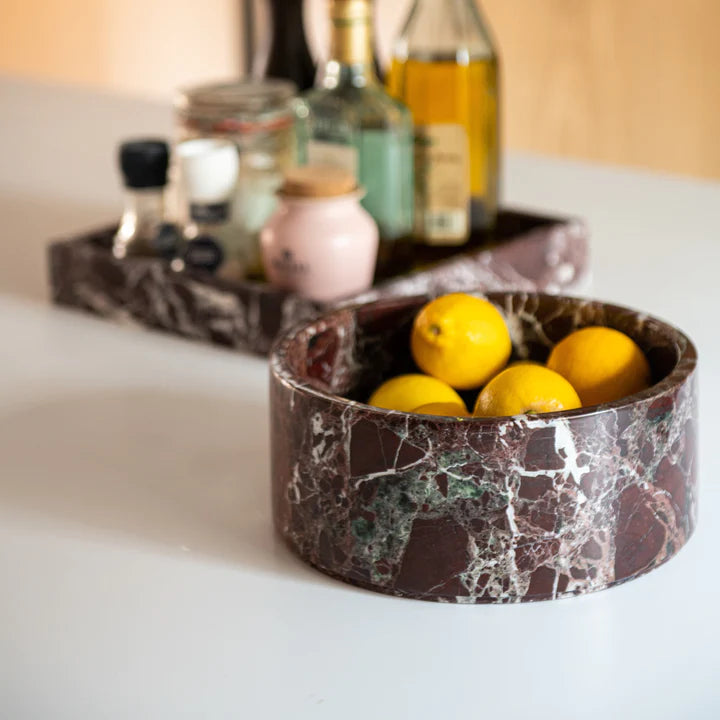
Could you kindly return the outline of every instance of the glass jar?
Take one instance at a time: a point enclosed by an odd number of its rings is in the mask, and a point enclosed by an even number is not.
[[[240,159],[237,192],[233,207],[233,218],[250,239],[249,273],[254,274],[261,272],[259,248],[259,232],[276,207],[276,193],[283,181],[284,172],[296,162],[293,102],[295,87],[292,83],[280,80],[248,81],[198,86],[179,91],[175,104],[179,141],[197,138],[219,137],[232,140],[236,145]]]

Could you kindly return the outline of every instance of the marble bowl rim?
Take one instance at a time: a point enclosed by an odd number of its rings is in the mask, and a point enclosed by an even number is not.
[[[451,417],[392,410],[377,407],[325,391],[310,383],[297,377],[290,369],[287,359],[287,351],[290,345],[300,335],[336,316],[375,306],[391,307],[402,302],[428,301],[438,296],[431,293],[381,299],[369,302],[349,304],[328,311],[290,327],[277,338],[270,352],[270,367],[272,376],[302,394],[319,398],[331,404],[361,409],[374,414],[396,418],[411,418],[416,422],[452,424],[463,426],[469,423],[476,425],[496,425],[513,421],[526,415],[479,417]],[[674,338],[683,349],[672,369],[663,379],[646,389],[611,402],[583,407],[577,409],[538,414],[534,418],[548,421],[580,418],[613,412],[662,397],[669,391],[684,384],[696,369],[698,358],[697,350],[691,339],[679,328],[654,316],[626,306],[585,297],[538,292],[512,291],[487,291],[479,289],[462,291],[494,300],[520,297],[525,299],[536,298],[599,305],[605,309],[619,312],[656,323],[667,336]]]

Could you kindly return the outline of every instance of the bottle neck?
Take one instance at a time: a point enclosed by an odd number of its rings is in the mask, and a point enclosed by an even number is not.
[[[288,38],[294,39],[301,38],[304,44],[305,40],[303,14],[303,0],[270,0],[270,10],[272,26],[272,37],[273,45],[281,43]]]
[[[415,0],[408,15],[406,23],[395,46],[394,57],[404,61],[409,55],[422,59],[455,60],[460,64],[465,64],[471,59],[489,59],[495,56],[494,44],[488,27],[475,0]]]
[[[290,30],[293,32],[297,32],[298,27],[296,23],[300,23],[302,29],[303,4],[303,0],[270,0],[270,11],[273,23],[273,31],[276,35],[280,32],[286,32]]]
[[[361,87],[378,82],[374,66],[373,57],[372,8],[369,0],[331,0],[331,30],[330,57],[326,65],[322,82],[322,86],[330,89],[343,85],[350,85]]]
[[[265,76],[289,79],[295,83],[301,91],[309,89],[315,82],[315,66],[306,39],[303,20],[303,0],[271,0],[270,4],[272,16],[272,40],[265,72]]]

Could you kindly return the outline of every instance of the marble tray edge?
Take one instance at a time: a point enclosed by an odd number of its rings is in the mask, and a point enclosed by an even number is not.
[[[165,331],[187,338],[263,355],[268,354],[276,337],[292,326],[330,309],[396,296],[431,294],[474,289],[560,292],[579,291],[586,284],[589,272],[589,232],[584,221],[574,218],[559,218],[523,210],[506,212],[536,226],[527,228],[498,245],[459,253],[426,268],[382,281],[366,292],[342,299],[335,303],[316,303],[257,281],[234,283],[200,273],[173,271],[167,261],[154,258],[115,259],[106,247],[114,228],[110,225],[53,240],[48,247],[48,263],[51,298],[55,304],[78,309],[121,323]]]

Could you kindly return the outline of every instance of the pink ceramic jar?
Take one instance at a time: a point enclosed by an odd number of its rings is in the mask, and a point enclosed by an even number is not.
[[[289,172],[279,194],[279,206],[261,232],[261,245],[263,264],[267,278],[272,284],[317,301],[330,301],[362,291],[372,286],[379,241],[377,225],[360,204],[362,193],[357,189],[353,175],[339,169],[314,166],[306,166]]]

